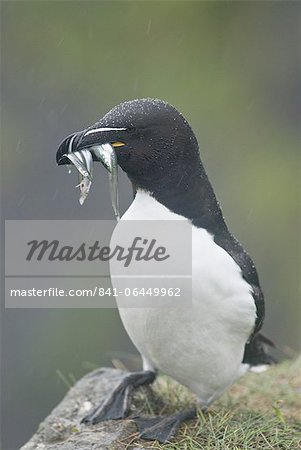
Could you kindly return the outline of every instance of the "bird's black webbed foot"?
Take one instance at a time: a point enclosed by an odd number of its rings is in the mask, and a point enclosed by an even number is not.
[[[125,418],[129,409],[133,390],[138,387],[143,385],[152,383],[157,375],[152,371],[143,371],[127,374],[121,382],[108,398],[91,412],[82,419],[81,423],[90,424],[94,424],[101,421]]]
[[[146,418],[148,417],[137,417],[133,418],[138,428],[139,432],[139,438],[146,440],[156,440],[162,443],[169,441],[175,434],[183,421],[192,419],[196,417],[197,413],[196,407],[190,409],[178,412],[169,416],[157,416]]]

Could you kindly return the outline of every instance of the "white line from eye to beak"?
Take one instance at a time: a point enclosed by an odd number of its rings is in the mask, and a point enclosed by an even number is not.
[[[86,136],[88,136],[87,135],[99,132],[114,131],[119,131],[126,130],[126,128],[114,128],[104,127],[106,128],[102,128],[92,129],[88,131],[83,135]]]

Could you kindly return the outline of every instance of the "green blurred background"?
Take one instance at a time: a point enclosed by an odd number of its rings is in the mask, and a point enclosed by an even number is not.
[[[2,2],[1,48],[2,112],[1,135],[3,206],[2,219],[113,219],[106,175],[98,176],[84,207],[79,207],[75,178],[67,178],[65,168],[55,166],[55,155],[58,144],[68,134],[92,124],[113,106],[124,100],[147,96],[165,99],[177,107],[190,122],[199,140],[202,159],[222,206],[229,227],[251,254],[257,266],[266,297],[267,316],[264,331],[283,348],[300,350],[300,250],[299,197],[300,40],[299,31],[300,3],[296,2],[42,2]],[[123,329],[116,310],[6,310],[3,315],[2,338],[2,449],[15,449],[29,438],[42,418],[57,404],[67,388],[58,372],[70,379],[79,377],[94,365],[111,364],[112,359],[135,351]],[[131,188],[125,176],[120,177],[121,210],[126,209],[131,200]],[[126,364],[137,364],[131,357]]]

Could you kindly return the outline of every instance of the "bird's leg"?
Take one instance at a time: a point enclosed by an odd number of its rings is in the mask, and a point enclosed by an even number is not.
[[[156,373],[153,371],[144,371],[126,374],[124,378],[121,382],[108,398],[91,412],[83,418],[81,422],[87,424],[93,424],[107,420],[125,418],[129,409],[133,391],[136,388],[143,385],[150,384],[156,379]]]
[[[197,408],[196,407],[175,413],[169,416],[157,416],[145,418],[143,417],[139,417],[133,418],[138,428],[139,432],[139,438],[146,440],[156,440],[163,444],[168,441],[174,436],[182,422],[195,418],[197,414]]]

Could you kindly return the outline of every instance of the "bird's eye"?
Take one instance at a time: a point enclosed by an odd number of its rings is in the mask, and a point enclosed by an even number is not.
[[[126,129],[127,133],[133,133],[137,130],[133,127],[129,127]]]

